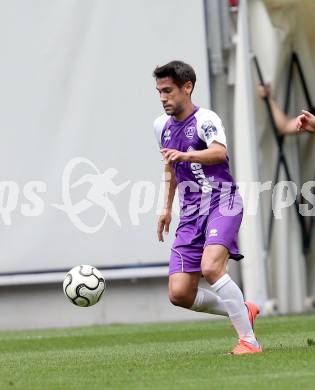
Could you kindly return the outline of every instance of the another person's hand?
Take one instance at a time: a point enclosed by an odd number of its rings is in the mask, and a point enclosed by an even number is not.
[[[306,131],[311,132],[315,132],[315,116],[310,113],[310,112],[303,110],[302,109],[302,114],[297,117],[296,120],[296,128],[299,132]]]
[[[271,86],[268,82],[268,84],[258,84],[257,89],[258,93],[260,97],[260,98],[264,99],[270,96],[271,92]]]

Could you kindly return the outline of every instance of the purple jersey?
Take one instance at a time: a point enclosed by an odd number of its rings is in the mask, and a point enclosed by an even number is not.
[[[201,214],[207,214],[204,209],[206,207],[210,208],[210,200],[219,202],[221,195],[226,192],[229,194],[236,189],[235,182],[230,173],[228,157],[223,163],[211,165],[205,165],[197,163],[183,162],[179,162],[173,163],[178,189],[181,208],[181,218],[185,218],[185,216],[196,217]],[[184,121],[178,121],[174,118],[165,114],[157,118],[154,123],[154,129],[160,148],[165,148],[174,149],[184,152],[196,150],[204,150],[214,141],[218,142],[226,147],[226,139],[223,125],[219,117],[211,110],[196,107],[192,114],[187,117]]]

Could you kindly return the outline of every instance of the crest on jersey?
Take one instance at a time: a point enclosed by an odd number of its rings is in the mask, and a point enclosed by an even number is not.
[[[209,235],[209,237],[217,237],[218,235],[218,230],[216,229],[211,229]]]
[[[164,133],[164,141],[170,141],[171,139],[171,133],[170,129],[167,129]]]
[[[186,136],[188,139],[192,139],[195,133],[196,129],[194,126],[189,126],[187,127],[186,127],[184,131]]]
[[[217,135],[217,128],[216,128],[211,120],[208,120],[203,123],[201,127],[204,131],[205,137],[208,141],[210,139],[215,135]]]

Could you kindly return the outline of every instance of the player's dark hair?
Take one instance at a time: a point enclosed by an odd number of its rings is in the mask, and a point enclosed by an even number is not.
[[[192,82],[193,90],[196,82],[196,75],[194,69],[190,65],[185,63],[181,61],[176,60],[168,63],[162,66],[157,66],[153,73],[153,77],[157,79],[168,77],[172,78],[173,82],[179,87],[182,87],[186,82],[190,81]]]

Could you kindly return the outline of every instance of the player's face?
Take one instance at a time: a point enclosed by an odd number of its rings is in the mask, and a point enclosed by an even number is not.
[[[176,116],[180,114],[185,110],[185,106],[190,100],[191,86],[191,82],[186,83],[183,87],[178,87],[173,81],[171,77],[164,77],[156,80],[156,88],[160,95],[160,99],[166,113],[166,114]]]

